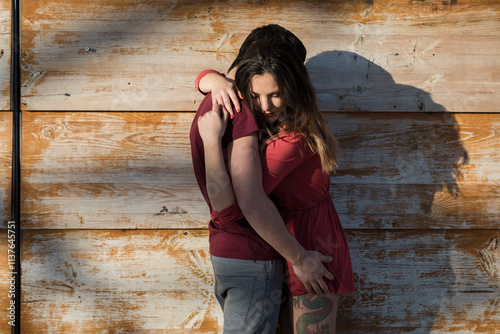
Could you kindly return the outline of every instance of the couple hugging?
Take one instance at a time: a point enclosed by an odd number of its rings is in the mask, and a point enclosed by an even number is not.
[[[291,32],[277,25],[266,25],[253,30],[243,43],[226,77],[213,70],[203,71],[194,82],[201,93],[210,92],[202,102],[194,118],[190,132],[191,150],[194,170],[201,191],[210,209],[209,235],[210,251],[215,280],[215,295],[224,313],[224,333],[276,333],[278,325],[281,333],[334,333],[339,295],[355,291],[353,275],[347,242],[330,194],[330,174],[336,165],[338,151],[337,142],[317,105],[316,97],[305,64],[306,51],[301,41]]]

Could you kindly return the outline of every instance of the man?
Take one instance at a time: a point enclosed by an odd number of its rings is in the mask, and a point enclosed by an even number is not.
[[[282,256],[292,264],[295,272],[309,292],[321,293],[328,290],[322,276],[333,279],[333,275],[327,271],[321,262],[330,260],[319,253],[305,250],[286,228],[275,206],[265,193],[262,185],[261,164],[259,157],[257,135],[259,129],[247,105],[243,103],[239,112],[228,124],[221,141],[231,180],[220,180],[220,182],[232,182],[236,199],[236,203],[226,208],[220,208],[217,221],[211,220],[209,224],[209,240],[215,279],[215,293],[224,313],[224,333],[276,333],[276,329],[281,299],[283,269]],[[198,119],[208,111],[220,107],[217,102],[213,103],[209,93],[202,102],[194,118],[190,133],[191,148],[194,171],[202,193],[212,213],[213,209],[208,196],[208,191],[217,191],[217,183],[206,184],[204,145],[198,131]],[[305,49],[300,41],[291,32],[277,25],[270,25],[255,29],[247,38],[240,49],[240,54],[244,54],[247,48],[255,39],[279,37],[297,46],[298,54],[302,51],[305,60]],[[238,65],[238,57],[230,70]]]

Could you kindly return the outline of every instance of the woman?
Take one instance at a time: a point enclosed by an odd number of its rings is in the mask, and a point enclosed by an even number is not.
[[[276,24],[263,25],[252,30],[240,47],[237,56],[229,68],[226,76],[217,71],[210,69],[201,72],[197,77],[195,81],[195,86],[198,91],[205,95],[210,92],[212,93],[212,102],[217,103],[225,107],[229,112],[232,119],[234,117],[233,104],[235,110],[239,113],[240,107],[237,89],[234,82],[235,74],[239,64],[242,60],[248,49],[255,41],[268,38],[276,38],[290,46],[303,62],[305,61],[307,52],[301,40],[294,34],[290,31]]]
[[[333,257],[333,261],[324,265],[334,276],[334,280],[327,280],[328,292],[318,296],[307,293],[304,286],[296,276],[291,265],[287,266],[288,285],[294,333],[330,332],[334,332],[339,298],[339,294],[354,291],[354,284],[348,246],[329,191],[330,173],[336,165],[337,143],[317,105],[315,94],[306,69],[294,51],[285,43],[275,40],[258,40],[250,46],[236,73],[236,85],[253,112],[259,124],[264,188],[275,200],[288,229],[306,249],[314,250]],[[213,143],[219,140],[228,117],[225,111],[222,117],[216,109],[199,119],[200,133],[204,142]],[[221,208],[234,202],[231,186],[219,189],[218,200],[223,202]],[[213,162],[207,169],[207,175],[225,170],[224,166]],[[215,157],[213,161],[220,161],[221,149],[208,152]],[[218,219],[215,211],[213,219]]]

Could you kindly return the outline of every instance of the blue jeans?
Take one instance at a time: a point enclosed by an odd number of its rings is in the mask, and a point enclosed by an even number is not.
[[[224,317],[224,334],[230,334],[234,333],[241,334],[275,334],[277,325],[281,301],[283,280],[283,264],[282,260],[268,261],[258,261],[234,259],[211,256],[215,279],[215,295],[223,311]]]

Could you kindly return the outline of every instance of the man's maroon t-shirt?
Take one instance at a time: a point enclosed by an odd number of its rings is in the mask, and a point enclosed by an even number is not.
[[[263,261],[281,259],[280,255],[255,232],[243,215],[237,204],[236,204],[217,214],[217,219],[209,221],[209,233],[210,253],[215,256],[227,258],[233,258],[245,260],[256,260]],[[208,94],[201,103],[195,115],[190,132],[191,153],[194,171],[198,184],[212,214],[212,209],[207,192],[205,163],[203,142],[198,132],[198,118],[212,109],[212,101],[211,94]],[[258,126],[247,104],[243,102],[241,112],[236,114],[234,118],[229,120],[222,141],[225,162],[227,163],[227,146],[233,141],[259,130]]]

